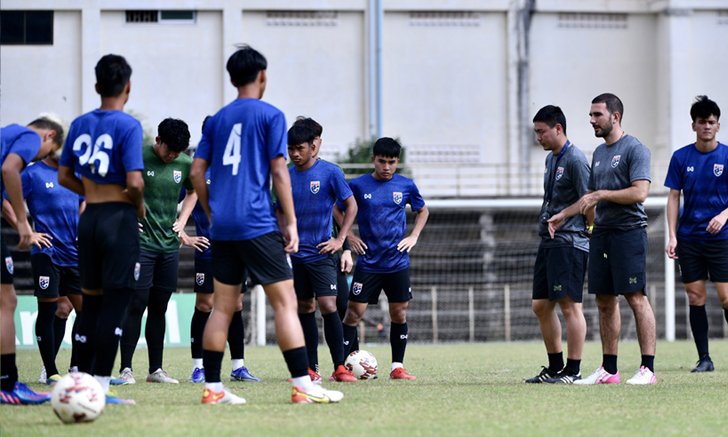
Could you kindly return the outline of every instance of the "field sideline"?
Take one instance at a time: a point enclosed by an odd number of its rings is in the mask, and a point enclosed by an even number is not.
[[[725,432],[725,402],[728,389],[728,347],[724,340],[712,340],[711,348],[717,370],[709,374],[690,374],[690,370],[696,359],[692,341],[659,342],[656,363],[658,382],[656,386],[634,387],[625,385],[585,387],[523,384],[523,379],[535,375],[546,362],[543,344],[538,342],[455,344],[409,344],[405,365],[418,379],[412,382],[387,380],[390,358],[388,345],[365,346],[378,357],[381,376],[378,380],[348,384],[325,383],[327,387],[340,387],[346,396],[339,405],[291,405],[287,372],[279,350],[273,346],[246,348],[246,364],[256,376],[263,378],[261,383],[226,383],[235,393],[245,397],[249,404],[241,406],[199,406],[202,386],[184,381],[177,386],[141,383],[118,388],[119,396],[136,399],[137,406],[110,406],[94,424],[63,425],[53,414],[49,405],[30,407],[0,406],[0,436],[193,435],[407,435],[719,435]],[[189,377],[190,365],[188,348],[167,349],[164,357],[169,374],[183,381]],[[38,351],[22,350],[17,354],[21,378],[37,389],[43,387],[36,383],[40,367]],[[623,342],[620,346],[620,367],[623,382],[633,374],[640,362],[637,342]],[[599,343],[586,344],[582,373],[587,374],[599,365],[601,355]],[[319,352],[323,376],[329,376],[328,350],[322,347]],[[141,370],[146,368],[146,351],[141,350],[136,353],[136,367]],[[67,363],[69,351],[63,350],[58,363]],[[230,370],[229,355],[222,365],[225,376]],[[142,370],[136,379],[143,381]]]

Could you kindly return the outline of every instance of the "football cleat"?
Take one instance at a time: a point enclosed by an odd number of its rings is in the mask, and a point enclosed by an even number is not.
[[[125,382],[122,384],[118,384],[120,385],[135,384],[136,382],[131,368],[126,367],[122,370],[118,379],[122,380]]]
[[[119,397],[116,393],[110,391],[105,395],[106,405],[135,405],[136,403],[133,399],[124,399]]]
[[[390,379],[415,380],[416,376],[409,374],[402,366],[391,371],[390,375]]]
[[[299,387],[293,386],[292,389],[291,402],[297,404],[326,403],[336,403],[341,401],[344,396],[342,392],[331,390],[327,390],[319,386],[315,386],[311,389],[307,391]]]
[[[633,377],[626,381],[627,384],[634,385],[649,385],[656,384],[656,376],[653,371],[648,368],[642,365],[638,370]]]
[[[582,377],[580,373],[574,374],[568,373],[566,369],[564,369],[557,373],[555,377],[546,380],[545,383],[558,384],[572,384],[576,381],[580,380]]]
[[[233,394],[225,389],[219,392],[215,392],[205,387],[201,400],[201,404],[220,404],[241,405],[246,403],[246,400],[243,398]]]
[[[57,374],[55,374],[47,377],[46,382],[47,385],[53,385],[58,382],[61,378],[61,375]]]
[[[526,379],[524,383],[541,383],[546,382],[551,379],[555,378],[559,373],[558,371],[553,371],[547,368],[542,366],[541,372],[537,375],[531,378]]]
[[[616,374],[611,374],[607,372],[604,368],[600,366],[593,374],[586,378],[574,381],[573,383],[576,385],[587,385],[610,384],[620,384],[620,375],[618,370]]]
[[[695,367],[691,371],[691,373],[710,372],[714,371],[714,364],[709,356],[704,356],[697,362]]]
[[[342,365],[338,365],[333,373],[329,379],[329,381],[336,382],[356,382],[357,378],[348,370]]]
[[[201,383],[205,382],[205,373],[204,368],[195,368],[192,373],[190,380],[193,383]]]
[[[30,405],[41,404],[50,401],[50,393],[35,392],[22,382],[16,382],[13,391],[8,391],[0,390],[0,404],[23,405]]]
[[[261,382],[260,378],[253,376],[244,365],[241,368],[235,369],[231,372],[230,379],[232,381],[242,381]]]
[[[160,368],[154,372],[148,375],[145,382],[152,383],[162,383],[175,384],[179,384],[179,381],[169,376],[166,371]]]

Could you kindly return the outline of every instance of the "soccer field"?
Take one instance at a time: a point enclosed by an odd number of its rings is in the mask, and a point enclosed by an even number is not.
[[[202,386],[184,381],[177,386],[141,383],[116,389],[120,396],[136,399],[136,406],[109,406],[95,423],[64,426],[53,414],[49,405],[23,407],[7,406],[0,407],[0,436],[164,435],[401,435],[721,435],[725,429],[725,402],[728,385],[728,346],[722,341],[712,341],[712,354],[718,370],[708,374],[690,374],[696,355],[691,341],[672,342],[659,342],[656,363],[658,384],[654,386],[565,386],[524,384],[522,379],[535,375],[546,361],[543,346],[540,342],[456,344],[439,345],[409,344],[406,367],[419,378],[415,381],[391,381],[387,379],[390,357],[388,345],[366,346],[379,358],[381,378],[375,380],[346,384],[325,383],[327,387],[338,387],[346,394],[342,403],[334,405],[291,405],[285,363],[277,347],[247,347],[246,364],[256,376],[263,378],[261,383],[226,383],[231,390],[247,399],[248,404],[241,406],[203,406],[199,404]],[[188,378],[190,370],[189,351],[183,348],[166,350],[165,361],[169,374],[182,380]],[[622,382],[632,375],[640,363],[637,342],[622,342],[620,353]],[[37,381],[40,364],[38,351],[22,350],[18,355],[21,379],[31,382]],[[599,365],[601,356],[599,343],[587,343],[581,372],[586,375]],[[319,352],[323,375],[331,374],[327,351],[323,346]],[[137,352],[136,368],[146,369],[146,350]],[[63,350],[58,363],[68,363],[68,350]],[[230,372],[227,356],[222,366],[224,374]],[[44,387],[33,383],[35,389]]]

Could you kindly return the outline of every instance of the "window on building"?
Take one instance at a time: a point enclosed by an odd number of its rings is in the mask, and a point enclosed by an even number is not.
[[[5,10],[0,12],[0,44],[7,45],[53,45],[53,11],[11,11]]]
[[[126,10],[126,23],[156,23],[160,22],[173,23],[194,23],[196,18],[196,11],[188,10]]]

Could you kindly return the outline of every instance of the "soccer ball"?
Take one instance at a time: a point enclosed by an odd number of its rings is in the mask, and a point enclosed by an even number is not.
[[[54,386],[51,395],[51,402],[53,410],[57,417],[65,423],[89,422],[94,420],[103,412],[105,405],[105,393],[98,381],[88,373],[70,373],[62,377]]]
[[[362,380],[377,379],[377,374],[378,364],[374,355],[367,351],[363,350],[358,350],[349,354],[345,362],[345,367],[358,379]]]

